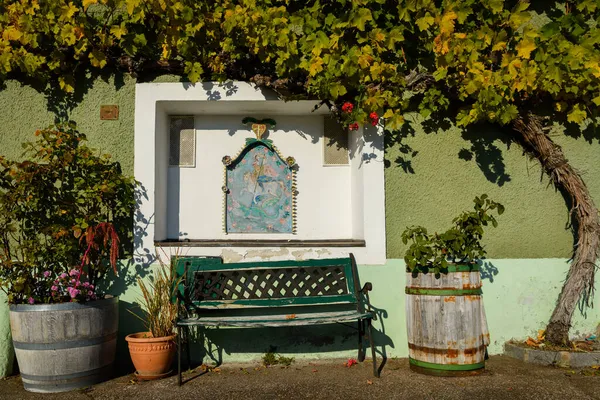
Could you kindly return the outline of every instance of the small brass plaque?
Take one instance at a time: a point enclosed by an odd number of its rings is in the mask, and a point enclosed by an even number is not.
[[[119,116],[119,109],[118,105],[102,105],[100,108],[100,119],[103,120],[118,120]]]

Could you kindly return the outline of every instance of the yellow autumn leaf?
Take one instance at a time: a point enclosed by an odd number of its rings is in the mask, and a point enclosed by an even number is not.
[[[78,8],[71,2],[69,2],[69,3],[61,8],[61,13],[60,20],[67,21],[71,20],[74,15],[78,10]]]
[[[361,54],[358,58],[358,63],[363,69],[369,67],[373,59],[373,57],[369,55],[365,54]]]
[[[92,66],[102,68],[107,64],[107,62],[105,54],[98,50],[93,50],[88,56],[92,65]]]
[[[70,93],[74,92],[74,90],[73,81],[71,77],[64,77],[60,76],[58,79],[59,81],[59,85],[61,89],[68,93]]]
[[[323,69],[322,64],[323,66],[323,60],[319,57],[315,59],[314,59],[309,68],[309,74],[310,76],[314,76],[318,73],[322,71]]]
[[[122,36],[126,34],[127,34],[127,30],[125,26],[123,25],[115,25],[111,27],[110,31],[117,39],[121,39]]]
[[[165,60],[169,58],[170,54],[170,50],[168,44],[163,42],[162,47],[161,59]]]
[[[530,57],[531,52],[536,48],[535,42],[532,41],[528,39],[523,39],[516,47],[518,56],[529,59]]]
[[[457,14],[453,11],[452,11],[445,13],[442,17],[440,24],[440,33],[443,34],[448,34],[453,32],[454,30],[454,25],[455,27],[454,20],[458,19],[457,18]]]
[[[140,0],[128,0],[126,1],[127,7],[127,11],[129,15],[132,15],[136,7],[140,4]]]
[[[394,115],[390,117],[386,120],[386,124],[385,126],[387,129],[396,130],[400,128],[404,123],[404,118],[402,115],[398,114],[394,114]]]
[[[20,39],[22,35],[22,32],[20,31],[15,27],[11,25],[4,30],[2,36],[4,40],[11,40],[15,41]]]
[[[389,118],[394,115],[394,113],[392,109],[387,109],[383,115],[382,114],[382,118],[386,119]]]
[[[97,0],[83,0],[82,4],[84,9],[84,10],[88,10],[87,9],[90,5],[98,3],[97,2]]]

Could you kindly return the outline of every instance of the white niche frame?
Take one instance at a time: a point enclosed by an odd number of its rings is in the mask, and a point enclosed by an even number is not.
[[[302,115],[327,114],[328,110],[324,106],[315,111],[318,101],[303,101],[283,102],[273,93],[258,89],[253,85],[246,82],[207,83],[202,84],[176,83],[137,83],[135,93],[134,152],[134,175],[143,187],[146,197],[141,197],[136,211],[134,240],[136,257],[140,261],[156,254],[155,241],[167,240],[167,195],[169,115],[183,115],[196,114],[218,115],[241,114],[247,115],[266,114],[275,118],[279,115]],[[386,258],[383,128],[379,126],[349,132],[351,180],[351,198],[352,240],[364,240],[365,247],[288,247],[281,245],[270,247],[234,247],[228,246],[218,247],[182,246],[178,254],[187,255],[222,256],[225,250],[239,254],[244,261],[289,259],[298,256],[305,258],[323,258],[344,257],[353,252],[358,264],[377,265],[385,264]],[[258,250],[264,250],[264,255],[256,255]],[[316,237],[315,241],[329,238]],[[217,170],[221,171],[222,165],[217,165]],[[252,255],[247,254],[252,249]]]

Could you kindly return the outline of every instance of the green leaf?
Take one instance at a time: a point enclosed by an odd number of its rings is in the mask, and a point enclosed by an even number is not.
[[[423,31],[427,30],[435,21],[435,20],[432,15],[428,12],[424,16],[418,19],[417,19],[416,23],[420,30]]]
[[[360,31],[364,31],[365,29],[365,25],[368,21],[372,21],[373,20],[372,15],[370,10],[366,8],[360,8],[357,14],[355,14],[353,19],[352,20],[353,25],[357,27]]]
[[[570,113],[567,116],[567,120],[570,122],[576,123],[578,124],[583,122],[587,117],[587,113],[583,107],[582,105],[578,104],[572,108]]]

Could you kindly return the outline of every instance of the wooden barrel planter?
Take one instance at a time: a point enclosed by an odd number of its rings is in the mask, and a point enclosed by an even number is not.
[[[118,325],[118,298],[113,297],[83,304],[75,303],[29,305],[10,305],[10,321],[13,343],[24,387],[27,391],[44,393],[68,391],[92,385],[111,378],[115,354]]]
[[[480,272],[477,265],[457,265],[453,264],[448,266],[447,273],[435,274],[431,272],[425,273],[421,272],[415,273],[407,272],[406,303],[406,313],[410,368],[418,372],[432,375],[451,376],[473,375],[482,371],[485,365],[486,349],[489,342],[489,334],[482,299]]]

